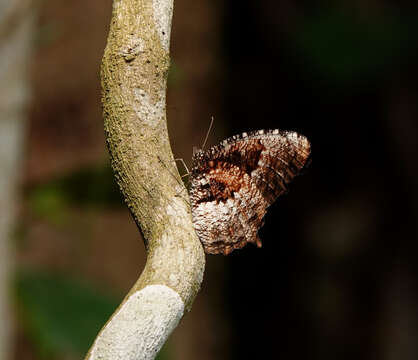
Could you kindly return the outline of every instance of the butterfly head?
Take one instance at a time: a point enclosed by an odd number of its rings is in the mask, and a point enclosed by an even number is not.
[[[198,148],[197,146],[193,146],[193,157],[194,157],[200,152],[202,152],[202,149]]]

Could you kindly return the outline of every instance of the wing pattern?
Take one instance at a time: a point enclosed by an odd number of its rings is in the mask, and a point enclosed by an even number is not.
[[[267,208],[281,195],[287,191],[287,186],[306,164],[310,156],[310,143],[305,137],[294,132],[283,131],[277,130],[261,130],[234,136],[207,150],[200,150],[193,155],[192,164],[190,196],[192,208],[192,213],[195,229],[207,253],[227,255],[235,249],[241,248],[248,243],[253,243],[261,248],[261,241],[258,236],[258,230],[264,223],[263,219]]]

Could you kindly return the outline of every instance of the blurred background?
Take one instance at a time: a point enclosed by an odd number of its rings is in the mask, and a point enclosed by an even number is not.
[[[414,1],[375,0],[303,1],[279,0],[179,1],[175,3],[171,49],[172,57],[167,106],[170,137],[174,154],[190,164],[193,146],[201,146],[212,116],[216,119],[209,141],[210,146],[231,135],[262,128],[276,128],[299,131],[311,140],[313,161],[310,169],[290,186],[290,191],[270,208],[260,233],[263,249],[250,246],[227,257],[208,256],[204,282],[191,312],[186,315],[159,355],[159,360],[196,359],[418,359],[418,121],[418,4]],[[146,258],[143,243],[114,183],[105,146],[101,116],[99,67],[106,39],[111,10],[111,0],[29,1],[0,0],[0,360],[27,360],[82,359],[99,330],[141,273]]]

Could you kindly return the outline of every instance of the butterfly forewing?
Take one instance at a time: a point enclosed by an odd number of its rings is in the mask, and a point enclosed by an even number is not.
[[[257,234],[259,228],[263,225],[263,220],[267,207],[273,203],[277,197],[287,191],[287,186],[305,165],[310,155],[310,144],[305,137],[294,132],[287,132],[276,130],[260,131],[247,133],[224,140],[221,144],[204,151],[197,151],[193,157],[193,166],[191,176],[191,188],[190,192],[193,220],[196,231],[207,253],[219,253],[228,254],[235,249],[241,248],[250,242],[262,246]]]

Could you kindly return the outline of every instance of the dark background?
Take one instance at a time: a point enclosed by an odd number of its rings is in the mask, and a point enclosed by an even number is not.
[[[191,313],[187,314],[161,353],[163,359],[389,359],[418,359],[417,229],[418,175],[417,149],[418,81],[418,4],[406,1],[206,1],[178,0],[175,4],[172,35],[172,59],[168,95],[168,123],[174,154],[190,164],[192,146],[201,146],[212,115],[216,120],[209,140],[212,145],[228,136],[260,128],[295,130],[308,137],[312,145],[312,164],[306,173],[291,184],[289,194],[279,199],[269,210],[264,227],[260,231],[263,249],[250,246],[227,257],[208,256],[204,283]],[[19,269],[16,281],[16,359],[30,359],[81,358],[92,342],[97,331],[139,275],[146,261],[142,242],[116,190],[109,167],[103,136],[98,70],[105,43],[111,8],[111,1],[68,2],[43,1],[40,6],[35,50],[31,67],[32,101],[27,137],[25,167],[22,176],[22,205],[14,238]]]
[[[309,2],[229,1],[225,15],[223,47],[227,68],[223,108],[228,119],[228,127],[236,131],[278,127],[300,131],[311,140],[313,161],[306,176],[296,179],[288,196],[278,200],[267,216],[265,228],[260,231],[264,246],[261,252],[251,249],[235,253],[228,263],[229,307],[234,326],[232,354],[234,358],[325,359],[417,359],[417,243],[417,86],[417,53],[418,27],[417,6],[390,2]]]

